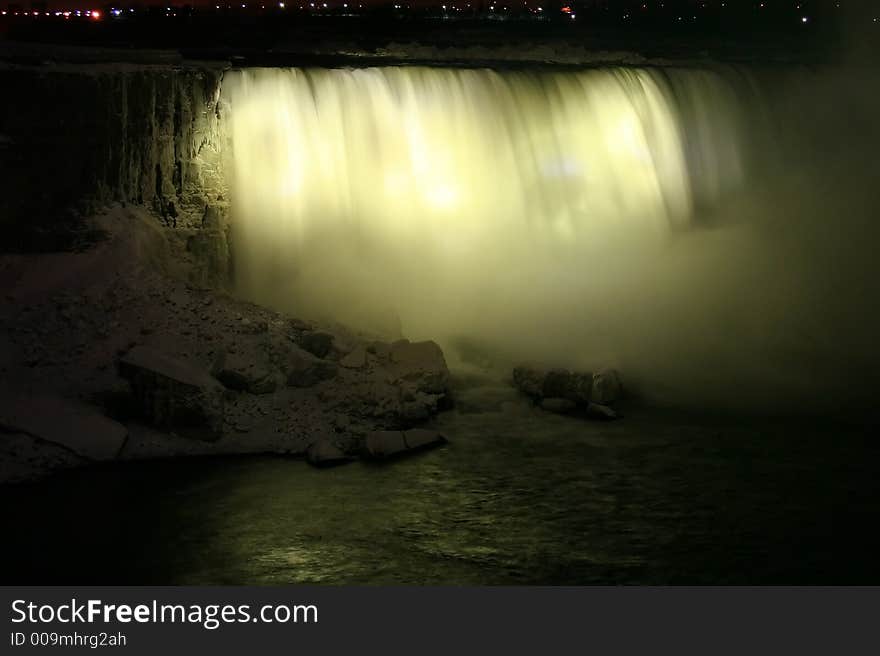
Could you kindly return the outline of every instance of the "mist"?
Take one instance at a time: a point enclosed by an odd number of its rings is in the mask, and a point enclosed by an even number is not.
[[[501,369],[522,360],[572,368],[619,367],[630,389],[654,403],[773,411],[840,410],[871,405],[879,371],[875,242],[878,193],[872,168],[878,141],[873,121],[880,106],[868,73],[851,66],[819,71],[718,69],[623,69],[560,73],[410,68],[340,70],[252,69],[228,73],[223,84],[231,143],[233,239],[237,289],[245,297],[300,316],[338,321],[369,334],[438,340],[452,365],[478,352]]]

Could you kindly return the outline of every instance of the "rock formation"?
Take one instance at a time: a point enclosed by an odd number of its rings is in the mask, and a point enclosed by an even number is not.
[[[103,460],[219,454],[272,453],[307,456],[313,464],[343,463],[366,452],[365,440],[373,431],[408,431],[449,405],[449,372],[441,350],[434,342],[378,342],[338,325],[327,325],[284,315],[193,282],[192,272],[201,265],[187,251],[185,230],[162,225],[156,216],[142,208],[117,206],[93,222],[106,237],[83,252],[1,257],[0,280],[7,291],[0,315],[0,481],[24,480],[58,469]],[[23,412],[38,402],[21,399],[44,399],[50,410]]]
[[[623,388],[619,372],[610,368],[604,368],[594,372],[574,372],[561,368],[549,369],[534,366],[521,365],[514,368],[512,378],[514,386],[533,400],[544,410],[559,414],[582,414],[590,418],[606,420],[618,418],[618,413],[609,406],[622,398]]]

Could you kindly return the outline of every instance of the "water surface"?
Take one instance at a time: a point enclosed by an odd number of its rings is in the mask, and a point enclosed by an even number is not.
[[[595,423],[549,415],[500,390],[492,390],[475,405],[466,398],[436,423],[451,439],[449,446],[383,465],[360,463],[319,471],[296,459],[258,457],[157,461],[73,471],[37,484],[4,488],[0,508],[6,536],[3,582],[226,584],[346,583],[382,584],[880,583],[877,489],[878,448],[865,430],[842,424],[713,418],[633,408],[620,423]]]

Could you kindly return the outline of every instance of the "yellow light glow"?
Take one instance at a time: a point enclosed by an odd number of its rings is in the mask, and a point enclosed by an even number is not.
[[[670,227],[688,224],[696,201],[714,200],[742,178],[731,110],[719,111],[707,98],[727,107],[737,103],[718,76],[689,71],[700,87],[699,102],[676,98],[668,77],[654,71],[629,69],[566,73],[540,73],[391,67],[348,70],[249,69],[226,74],[222,93],[229,110],[237,270],[244,292],[257,300],[274,301],[284,283],[307,271],[335,289],[398,308],[405,305],[390,278],[415,282],[421,271],[462,271],[462,280],[433,275],[420,286],[465,284],[464,273],[494,276],[491,267],[514,269],[525,259],[543,258],[551,267],[560,247],[571,253],[599,248],[604,240],[624,229],[646,240],[666,236]]]

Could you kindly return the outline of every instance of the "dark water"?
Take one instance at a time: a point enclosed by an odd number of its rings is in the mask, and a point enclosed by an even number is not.
[[[546,415],[496,389],[482,396],[477,408],[466,401],[438,422],[453,441],[446,447],[382,466],[358,463],[330,470],[314,470],[301,460],[267,457],[149,462],[71,472],[34,485],[1,488],[0,515],[4,528],[3,582],[233,584],[326,583],[479,584],[704,583],[880,583],[877,477],[880,448],[865,429],[833,424],[701,418],[632,408],[623,422],[600,424]]]

